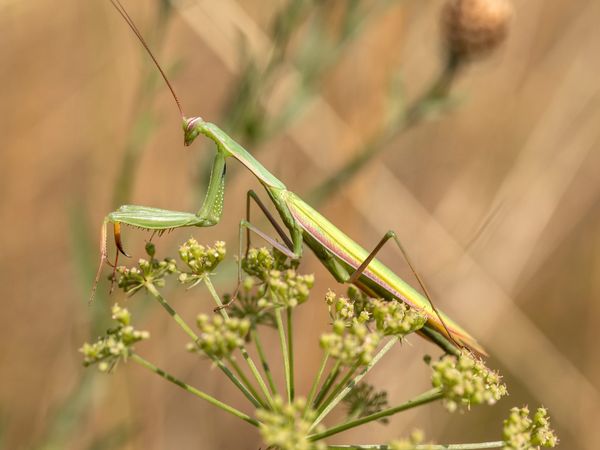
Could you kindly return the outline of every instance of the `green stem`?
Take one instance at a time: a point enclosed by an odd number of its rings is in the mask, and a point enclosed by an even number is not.
[[[261,341],[259,337],[258,330],[254,327],[251,331],[251,337],[256,346],[257,351],[259,355],[263,369],[266,375],[271,391],[273,395],[278,395],[278,391],[274,382],[270,368]]]
[[[314,434],[308,437],[312,441],[320,440],[361,425],[387,417],[397,413],[403,411],[432,402],[433,401],[443,398],[443,392],[438,388],[434,388],[402,404],[395,407],[386,409],[360,418],[352,421],[347,422],[331,428],[320,433]]]
[[[240,349],[242,355],[249,367],[254,377],[258,383],[266,398],[269,405],[273,404],[273,400],[267,387],[254,362],[247,351],[245,347],[241,346]],[[209,277],[205,277],[204,282],[218,307],[224,319],[228,320],[229,317],[227,312]],[[248,387],[252,387],[249,384]],[[254,396],[258,399],[258,396]]]
[[[152,283],[146,283],[145,286],[149,293],[154,297],[176,322],[191,339],[195,342],[197,342],[199,338],[198,337],[187,323],[183,319],[170,305],[166,300],[160,293]]]
[[[386,344],[375,356],[371,362],[366,367],[330,402],[327,405],[319,415],[311,426],[311,430],[323,420],[348,394],[362,379],[394,345],[399,339],[393,336]]]
[[[239,365],[235,361],[231,356],[228,356],[227,359],[229,363],[247,388],[251,393],[256,400],[260,403],[260,407],[267,409],[268,407],[268,402],[263,399],[248,378]]]
[[[292,396],[291,377],[289,356],[288,352],[288,348],[286,343],[286,339],[281,312],[281,308],[275,308],[275,315],[280,342],[281,350],[283,355],[284,367],[286,384],[286,388],[288,399],[291,404]]]
[[[319,383],[321,379],[323,374],[330,354],[326,352],[323,357],[320,367],[315,377],[307,398],[306,407],[304,413],[305,417],[307,412],[311,406]]]
[[[176,322],[197,345],[199,339],[198,337],[191,328],[183,319],[168,303],[152,283],[146,283],[145,286],[148,291],[174,319]],[[260,407],[260,404],[237,377],[227,368],[223,362],[211,357],[213,361],[225,374],[242,392],[251,403],[256,407]]]
[[[295,394],[294,367],[294,361],[293,338],[293,333],[292,308],[287,306],[287,337],[289,365],[290,377],[290,402],[294,400]]]
[[[201,391],[187,384],[164,371],[155,366],[140,356],[132,352],[130,359],[136,362],[174,384],[180,387],[190,393],[199,397],[229,413],[255,426],[259,427],[259,422],[246,414],[232,407]]]
[[[349,369],[345,376],[342,379],[335,387],[326,399],[322,403],[320,407],[317,412],[319,416],[329,405],[332,401],[340,392],[347,384],[356,371],[359,365],[355,365]],[[354,388],[355,384],[351,383]]]
[[[458,444],[429,444],[415,445],[411,450],[475,450],[495,448],[501,448],[505,446],[505,441],[492,441],[492,442]],[[390,446],[383,444],[366,444],[364,445],[329,445],[326,447],[330,450],[389,450]]]
[[[337,360],[333,367],[316,397],[313,404],[313,408],[318,408],[320,404],[323,399],[327,394],[332,385],[335,381],[339,375],[340,371],[341,364],[339,360]]]

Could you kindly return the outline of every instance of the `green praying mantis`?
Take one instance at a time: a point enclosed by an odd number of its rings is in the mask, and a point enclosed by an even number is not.
[[[208,227],[219,223],[223,210],[226,167],[226,159],[231,158],[235,159],[252,172],[262,185],[289,234],[287,234],[255,192],[251,190],[247,193],[247,218],[240,222],[240,251],[244,230],[247,243],[251,232],[257,234],[290,258],[298,259],[302,256],[303,244],[307,245],[319,260],[338,282],[354,284],[368,295],[390,300],[396,299],[420,311],[428,318],[420,334],[436,343],[446,352],[457,353],[461,347],[481,355],[486,354],[481,345],[465,330],[434,306],[424,284],[410,262],[399,240],[393,231],[389,231],[372,251],[368,252],[290,190],[239,144],[216,125],[197,117],[187,118],[171,84],[134,23],[118,0],[110,0],[146,49],[174,97],[183,121],[184,145],[189,146],[201,135],[213,141],[216,147],[208,188],[201,208],[195,213],[174,211],[135,205],[124,205],[107,215],[103,222],[101,236],[101,257],[93,292],[107,260],[107,225],[112,222],[117,251],[128,257],[121,242],[121,223],[159,233],[172,229],[186,227]],[[416,277],[425,295],[421,294],[374,257],[390,238],[396,242]],[[250,221],[250,208],[252,200],[260,208],[282,240],[282,244],[258,229]]]

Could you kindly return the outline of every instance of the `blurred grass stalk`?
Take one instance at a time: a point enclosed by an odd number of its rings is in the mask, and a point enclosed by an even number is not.
[[[139,160],[155,127],[155,114],[151,107],[157,92],[157,73],[144,55],[140,55],[144,62],[144,76],[140,81],[136,90],[133,105],[131,131],[127,138],[118,176],[113,189],[112,206],[116,207],[129,201],[136,176]],[[46,429],[43,434],[31,448],[39,450],[64,449],[73,439],[73,434],[80,431],[83,424],[88,417],[86,413],[96,381],[96,373],[92,371],[83,371],[77,383],[59,405],[55,406]],[[89,297],[90,283],[96,270],[98,257],[97,238],[97,229],[88,223],[84,199],[76,198],[73,206],[69,209],[71,246],[83,299]],[[168,0],[159,0],[155,21],[147,28],[150,30],[148,42],[160,49],[172,15],[172,6]],[[104,434],[93,437],[88,447],[91,450],[100,450],[119,447],[132,435],[129,425],[117,425]],[[93,308],[91,312],[90,334],[92,338],[102,333],[107,326],[107,319],[101,308]],[[108,300],[105,291],[99,290],[96,296],[96,302],[103,304]]]
[[[241,63],[240,75],[230,94],[221,118],[225,130],[254,153],[260,150],[260,146],[284,132],[301,114],[308,103],[318,93],[319,85],[327,71],[338,61],[350,43],[354,41],[372,20],[393,4],[394,0],[378,0],[369,5],[353,0],[337,4],[307,0],[288,0],[274,17],[268,36],[270,47],[266,56],[249,53],[243,41],[239,52]],[[286,70],[291,65],[297,67],[301,79],[291,94],[275,112],[269,113],[265,107],[265,100],[272,97],[279,84],[287,74]],[[210,173],[210,161],[202,160],[197,195],[202,195]],[[303,33],[303,39],[295,46],[290,45],[298,33]],[[332,19],[339,15],[339,24],[332,34]]]

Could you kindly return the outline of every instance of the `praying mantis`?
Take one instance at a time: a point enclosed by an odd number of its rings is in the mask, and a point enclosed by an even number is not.
[[[257,234],[293,260],[301,258],[304,244],[309,247],[323,265],[339,283],[353,284],[368,295],[389,300],[396,299],[426,315],[427,321],[419,333],[439,345],[443,350],[455,354],[463,348],[480,355],[486,354],[481,345],[466,331],[446,315],[435,307],[423,282],[415,270],[395,233],[389,230],[372,251],[368,252],[290,190],[239,144],[216,125],[197,117],[186,117],[174,89],[131,18],[118,0],[110,0],[143,45],[165,81],[177,105],[183,121],[184,145],[189,146],[201,135],[213,141],[216,149],[207,190],[202,206],[196,213],[175,211],[135,205],[124,205],[106,216],[102,224],[100,261],[93,292],[101,274],[103,265],[107,260],[107,227],[111,222],[117,251],[128,257],[121,242],[121,225],[124,224],[160,233],[171,229],[187,227],[209,227],[219,223],[223,210],[226,168],[226,160],[233,157],[255,176],[263,187],[289,234],[287,234],[264,203],[253,190],[248,191],[246,201],[247,218],[240,222],[240,250],[244,230],[247,243],[251,232]],[[390,238],[396,243],[413,271],[424,294],[420,293],[374,257]],[[260,208],[282,240],[282,244],[255,227],[250,221],[250,208],[252,200]]]

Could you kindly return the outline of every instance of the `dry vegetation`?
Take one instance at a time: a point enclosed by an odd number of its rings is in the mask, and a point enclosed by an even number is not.
[[[479,337],[492,356],[489,364],[502,372],[513,396],[508,401],[474,416],[450,416],[434,405],[396,419],[388,426],[373,425],[362,440],[406,434],[418,424],[439,441],[478,440],[494,431],[513,403],[548,406],[564,449],[596,449],[600,447],[600,360],[595,331],[600,315],[600,207],[600,141],[600,31],[597,25],[600,3],[594,0],[563,2],[519,1],[508,41],[501,51],[464,71],[455,87],[462,104],[442,120],[423,123],[398,139],[358,177],[321,208],[328,217],[368,248],[390,227],[398,232],[441,306]],[[4,308],[0,318],[0,419],[6,448],[25,448],[44,434],[57,406],[81,379],[81,359],[76,350],[88,334],[91,313],[109,310],[102,300],[88,308],[86,301],[92,279],[82,279],[76,256],[82,237],[74,234],[71,218],[83,207],[96,244],[96,230],[112,206],[110,198],[137,102],[136,87],[150,68],[140,48],[107,1],[90,1],[0,0],[0,85],[1,186],[0,221],[3,225],[1,285]],[[442,1],[405,1],[374,17],[326,76],[317,95],[290,128],[261,148],[260,159],[300,195],[337,167],[384,121],[387,85],[400,68],[408,98],[413,98],[434,75],[440,63],[438,19]],[[86,448],[94,437],[122,424],[132,430],[126,449],[259,448],[255,431],[186,397],[184,393],[133,367],[93,381],[93,391],[69,448]],[[179,1],[162,40],[161,61],[182,63],[173,79],[186,111],[216,122],[239,69],[240,36],[247,36],[249,49],[260,59],[269,46],[265,25],[282,1]],[[136,171],[132,202],[173,209],[193,210],[201,195],[193,182],[207,154],[206,147],[182,148],[179,118],[165,88],[157,84],[156,101],[150,106],[159,117]],[[147,350],[155,360],[235,404],[239,400],[207,363],[185,357],[184,340],[156,308],[147,308],[143,320],[158,339]],[[426,385],[426,368],[418,357],[429,344],[413,340],[413,347],[384,362],[372,379],[386,386],[391,398],[404,398]],[[159,240],[163,250],[193,234],[200,242],[227,239],[234,249],[236,223],[243,214],[245,190],[257,185],[248,175],[234,169],[228,183],[225,218],[215,229],[178,231]],[[315,301],[300,312],[305,341],[297,350],[312,373],[320,361],[309,353],[327,319],[324,304]],[[143,32],[155,22],[155,1],[127,3]],[[316,272],[321,294],[333,283],[310,255],[302,270]],[[128,229],[124,236],[133,255],[142,254],[144,233]],[[277,94],[263,101],[274,109],[295,80],[291,67]],[[391,249],[382,258],[393,267],[401,267],[400,256]],[[180,304],[183,313],[196,314],[199,304]],[[298,384],[306,390],[310,381],[299,372]]]

